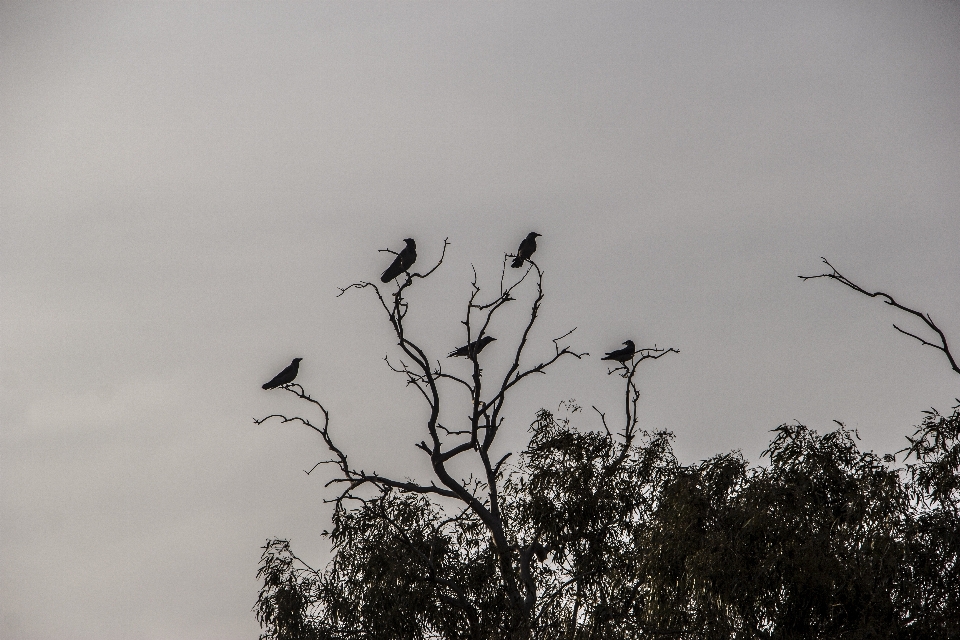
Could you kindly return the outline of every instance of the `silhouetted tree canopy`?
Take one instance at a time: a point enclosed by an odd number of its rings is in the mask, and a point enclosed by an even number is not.
[[[334,556],[326,568],[314,569],[297,557],[286,540],[267,541],[258,574],[263,586],[255,609],[266,638],[281,640],[324,639],[528,638],[625,639],[958,638],[960,629],[960,405],[947,415],[928,411],[901,451],[883,456],[859,449],[857,433],[842,426],[822,434],[798,423],[778,426],[760,464],[751,466],[737,451],[683,465],[672,452],[670,432],[646,432],[637,424],[637,366],[677,350],[641,348],[609,372],[625,386],[624,418],[613,431],[606,415],[587,414],[572,400],[554,412],[541,410],[529,428],[529,444],[508,464],[488,458],[506,397],[528,373],[540,372],[564,356],[584,356],[554,341],[556,357],[525,368],[518,364],[542,297],[542,273],[533,262],[526,274],[489,303],[479,303],[477,282],[467,307],[467,345],[501,305],[514,300],[520,284],[536,273],[536,297],[507,377],[484,390],[478,349],[467,351],[474,375],[462,378],[444,370],[404,333],[405,291],[419,274],[409,275],[389,297],[367,282],[352,287],[374,288],[410,362],[392,367],[423,392],[430,410],[425,426],[430,438],[417,445],[431,458],[437,481],[396,480],[357,470],[331,438],[328,411],[296,384],[287,388],[321,412],[322,425],[301,417],[267,416],[305,424],[320,434],[340,473],[329,482],[340,487],[328,536]],[[473,412],[468,424],[448,429],[437,422],[441,381],[467,390]],[[481,473],[456,481],[446,470],[445,463],[457,455],[478,457]],[[954,364],[944,337],[941,349]]]

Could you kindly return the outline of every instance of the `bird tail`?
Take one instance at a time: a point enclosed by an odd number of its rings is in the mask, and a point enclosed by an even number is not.
[[[524,260],[521,256],[517,256],[514,260],[511,265],[512,268],[518,268],[522,265]]]

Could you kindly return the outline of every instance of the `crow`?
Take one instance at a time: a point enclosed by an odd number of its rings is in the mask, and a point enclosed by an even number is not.
[[[619,362],[623,364],[628,360],[632,359],[635,353],[635,346],[632,340],[628,340],[623,343],[625,347],[608,353],[600,360],[610,360]]]
[[[262,385],[263,390],[267,390],[279,387],[291,383],[296,377],[298,373],[299,364],[302,358],[293,358],[293,361],[270,381]]]
[[[474,341],[451,352],[447,357],[465,357],[472,358],[486,347],[485,346],[496,339],[490,336],[484,336],[476,341]]]
[[[516,257],[511,264],[512,268],[519,268],[525,260],[529,259],[537,249],[536,238],[541,235],[535,232],[530,232],[520,244],[517,253]]]
[[[417,258],[415,240],[408,238],[403,241],[407,244],[397,255],[393,262],[382,274],[381,279],[382,283],[387,283],[394,279],[402,273],[408,270],[415,262]]]

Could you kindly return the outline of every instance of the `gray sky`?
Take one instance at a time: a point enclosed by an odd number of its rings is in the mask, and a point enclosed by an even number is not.
[[[955,3],[554,3],[12,4],[0,8],[0,340],[0,637],[13,639],[254,639],[259,548],[269,536],[289,537],[302,557],[324,563],[324,477],[302,473],[324,456],[315,438],[295,426],[252,425],[251,417],[298,408],[285,394],[258,388],[294,356],[303,356],[300,380],[332,410],[334,431],[361,466],[401,476],[421,474],[422,405],[381,362],[394,343],[371,295],[336,296],[338,286],[377,277],[406,236],[416,237],[422,265],[437,259],[444,236],[452,241],[443,268],[415,294],[411,325],[437,358],[463,342],[460,320],[474,264],[484,286],[497,286],[501,259],[530,230],[538,230],[547,297],[530,358],[549,352],[551,338],[575,326],[573,345],[597,355],[629,337],[682,350],[648,368],[641,383],[644,426],[671,429],[685,462],[737,448],[755,462],[774,426],[796,420],[825,431],[836,418],[859,430],[865,448],[893,451],[930,406],[949,411],[960,387],[941,356],[892,330],[892,321],[920,331],[916,323],[828,281],[800,282],[795,275],[820,273],[825,255],[849,277],[927,311],[960,346],[960,12]],[[560,365],[516,397],[502,446],[521,447],[534,411],[568,398],[616,412],[620,392],[596,357]],[[515,327],[504,321],[485,355],[495,370]]]

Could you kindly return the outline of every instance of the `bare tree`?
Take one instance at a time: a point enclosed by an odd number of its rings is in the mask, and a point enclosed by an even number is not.
[[[491,381],[484,373],[479,349],[468,350],[471,371],[466,377],[444,369],[441,361],[430,356],[428,346],[410,334],[406,322],[410,307],[407,293],[441,266],[449,243],[445,239],[440,259],[427,272],[401,273],[396,290],[386,291],[373,282],[363,281],[341,288],[339,296],[353,290],[368,290],[375,296],[396,338],[401,355],[395,362],[385,357],[389,369],[405,378],[407,385],[415,389],[426,405],[425,437],[414,445],[428,458],[435,477],[428,480],[398,479],[358,468],[330,432],[331,416],[323,404],[309,395],[300,384],[291,383],[282,387],[319,410],[319,423],[301,416],[273,414],[255,421],[258,425],[269,420],[301,423],[319,434],[332,457],[317,464],[333,464],[339,473],[326,484],[342,487],[332,500],[336,512],[344,512],[346,501],[357,501],[366,505],[395,491],[437,499],[444,509],[454,514],[447,522],[455,524],[468,517],[477,520],[487,532],[497,570],[496,574],[509,609],[508,631],[517,637],[525,637],[537,615],[538,598],[542,595],[532,564],[544,561],[547,551],[534,531],[525,539],[517,539],[518,530],[504,512],[500,493],[505,463],[512,453],[492,458],[493,445],[502,426],[508,400],[533,374],[543,374],[562,359],[582,359],[587,353],[575,350],[565,342],[576,328],[552,339],[552,352],[548,357],[530,362],[526,356],[532,330],[538,318],[544,296],[542,269],[530,259],[526,270],[515,282],[507,283],[509,254],[504,257],[498,293],[485,300],[475,270],[462,322],[468,345],[482,341],[498,312],[524,295],[533,297],[505,374]],[[411,539],[407,551],[421,561],[423,580],[431,584],[435,596],[463,613],[471,637],[481,637],[483,611],[469,597],[469,587],[445,575],[431,550],[422,548]],[[613,468],[624,460],[637,432],[637,403],[640,395],[634,379],[639,364],[677,350],[654,348],[638,349],[635,357],[611,370],[625,380],[625,425],[619,433],[622,448]],[[454,401],[456,390],[465,395],[468,408],[465,423],[454,426],[441,424],[441,408]],[[450,470],[452,462],[468,457],[480,472],[476,478],[455,478]],[[379,516],[402,537],[409,533],[382,508]],[[608,435],[607,417],[597,410]]]

